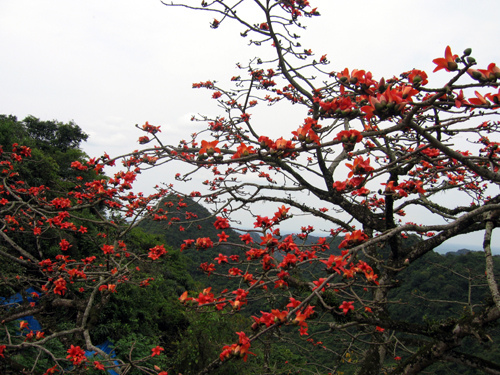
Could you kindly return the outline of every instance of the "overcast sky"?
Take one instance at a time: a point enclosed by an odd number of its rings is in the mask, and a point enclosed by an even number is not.
[[[211,79],[222,81],[236,74],[235,63],[246,61],[256,53],[246,47],[247,40],[239,37],[240,27],[226,23],[215,31],[208,26],[214,15],[166,7],[156,0],[0,0],[0,44],[2,51],[0,62],[0,113],[16,115],[20,120],[30,114],[45,120],[74,121],[91,136],[84,148],[90,156],[100,156],[104,150],[114,155],[139,147],[137,139],[141,134],[133,127],[146,121],[162,127],[162,135],[173,140],[188,138],[197,126],[188,120],[195,113],[217,114],[215,106],[207,91],[191,90],[191,83]],[[361,0],[357,1],[309,0],[323,16],[304,20],[308,26],[301,43],[318,55],[328,54],[331,70],[341,70],[346,67],[371,70],[375,77],[389,77],[414,68],[424,69],[438,82],[440,73],[431,74],[434,67],[432,59],[442,56],[448,44],[456,54],[470,46],[481,68],[492,62],[500,63],[500,52],[497,41],[500,29],[498,0],[415,0]],[[193,5],[201,2],[187,0]],[[283,130],[288,134],[295,128]]]

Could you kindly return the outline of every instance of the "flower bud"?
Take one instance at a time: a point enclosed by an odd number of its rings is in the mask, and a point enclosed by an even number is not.
[[[482,81],[484,81],[486,78],[482,73],[475,69],[468,69],[467,73],[475,80]]]

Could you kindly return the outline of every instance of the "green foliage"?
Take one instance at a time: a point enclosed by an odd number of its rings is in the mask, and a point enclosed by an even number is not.
[[[72,121],[66,124],[61,122],[53,121],[42,121],[32,116],[28,116],[23,121],[28,137],[32,139],[35,143],[35,147],[40,149],[43,151],[52,151],[58,148],[61,152],[65,152],[71,149],[75,150],[79,148],[80,144],[88,139],[88,135],[82,131],[82,129]]]
[[[190,323],[188,328],[184,331],[180,340],[176,343],[177,351],[173,360],[174,373],[180,372],[187,374],[193,374],[203,369],[213,360],[219,356],[222,346],[236,341],[234,332],[243,330],[248,324],[248,319],[238,315],[228,316],[213,312],[205,312],[203,313],[191,312],[186,313]],[[253,374],[252,370],[253,366],[241,361],[233,361],[213,372],[214,374],[227,375],[236,373],[245,374]]]
[[[55,194],[59,190],[65,190],[77,176],[82,177],[83,181],[89,181],[96,176],[92,170],[86,171],[79,171],[71,168],[71,162],[78,161],[84,164],[88,157],[80,148],[81,143],[89,137],[79,126],[72,122],[66,124],[55,121],[43,121],[30,115],[22,121],[18,121],[15,116],[0,115],[0,143],[4,150],[9,150],[13,143],[17,143],[31,148],[33,156],[17,166],[17,171],[28,186],[38,186],[43,185],[53,189]]]
[[[447,317],[471,313],[475,310],[475,306],[484,301],[489,292],[484,273],[484,255],[472,251],[464,255],[440,255],[434,252],[428,254],[412,264],[408,269],[401,273],[401,280],[398,280],[398,287],[392,290],[390,298],[401,303],[392,305],[390,309],[398,318],[416,322],[423,322],[427,320],[438,320]],[[496,269],[500,272],[500,257],[494,257]],[[469,286],[472,288],[469,296]]]
[[[414,323],[427,324],[431,327],[437,327],[448,319],[472,319],[482,304],[491,304],[489,292],[484,273],[484,255],[479,252],[470,252],[460,255],[453,253],[442,255],[433,252],[427,254],[416,262],[409,268],[400,274],[403,278],[397,282],[399,286],[391,291],[390,299],[397,302],[388,307],[390,312],[396,320],[402,320]],[[496,344],[500,338],[500,331],[498,327],[491,330],[489,338],[481,339],[465,338],[465,343],[461,347],[462,352],[475,355],[488,360],[493,361],[500,356],[500,350]],[[448,363],[436,363],[431,368],[433,374],[445,374],[456,373],[473,375],[482,373],[481,371]],[[500,271],[500,257],[494,256],[495,271],[497,275]],[[418,343],[413,341],[406,344],[411,346]],[[406,342],[406,336],[401,336],[402,342]]]

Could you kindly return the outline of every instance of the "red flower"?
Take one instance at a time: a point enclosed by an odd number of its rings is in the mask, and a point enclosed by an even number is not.
[[[182,244],[181,245],[180,249],[181,251],[187,248],[191,247],[191,245],[195,243],[195,240],[191,239],[186,239],[188,240],[183,240],[184,243]]]
[[[271,146],[273,145],[273,141],[266,136],[260,136],[258,140],[258,141],[260,144],[261,148],[267,149],[272,147]]]
[[[214,260],[218,261],[219,264],[223,263],[221,262],[227,263],[228,261],[228,257],[220,253],[218,257],[214,258]]]
[[[250,118],[251,115],[247,113],[242,113],[244,114],[241,114],[240,118],[241,116],[241,118],[244,122],[248,122]]]
[[[70,349],[66,350],[68,354],[66,358],[73,362],[73,365],[78,365],[85,361],[86,359],[84,350],[79,347],[81,346],[76,346],[71,345]]]
[[[261,235],[260,239],[262,240],[260,244],[260,245],[264,245],[269,248],[274,247],[278,245],[278,241],[276,238],[275,239],[271,233],[267,233],[263,238]]]
[[[343,241],[340,243],[339,248],[350,247],[356,246],[357,245],[363,242],[368,239],[368,236],[361,230],[356,230],[355,232],[349,233],[346,234]]]
[[[142,127],[143,130],[152,134],[157,134],[155,133],[160,132],[160,126],[156,126],[150,125],[147,121]]]
[[[46,370],[46,372],[42,375],[46,375],[55,374],[53,373],[60,371],[57,368],[57,364],[52,367]]]
[[[152,348],[152,355],[151,355],[152,357],[156,355],[160,355],[163,350],[164,352],[164,348],[163,348],[159,346],[154,347],[156,348]]]
[[[487,69],[469,69],[467,72],[471,77],[472,78],[480,82],[492,81],[496,81],[496,79],[500,78],[500,68],[497,67],[495,63],[490,63],[492,64],[489,64]]]
[[[476,91],[475,92],[476,98],[473,98],[469,99],[469,103],[473,105],[490,105],[490,102],[482,95]]]
[[[228,235],[223,231],[219,234],[217,234],[218,238],[219,238],[219,242],[227,242],[228,238],[229,240],[229,235]]]
[[[463,90],[460,90],[460,93],[456,96],[455,101],[455,105],[458,109],[459,108],[464,104],[468,104],[467,100],[465,100],[463,92]]]
[[[139,136],[138,142],[141,144],[145,144],[149,142],[150,142],[150,141],[149,137],[145,136],[141,136],[140,138]]]
[[[346,166],[351,169],[351,173],[350,171],[348,175],[349,178],[353,176],[354,175],[360,175],[367,174],[374,170],[374,168],[370,166],[370,160],[369,158],[365,160],[364,160],[362,156],[357,156],[354,161],[354,164],[346,163]]]
[[[422,86],[427,84],[428,82],[427,78],[428,78],[427,74],[423,71],[415,69],[413,69],[413,70],[409,72],[408,78],[409,82],[415,85],[419,84],[423,85]]]
[[[244,332],[238,332],[236,333],[239,337],[238,344],[235,344],[224,346],[221,354],[220,355],[220,360],[223,361],[228,358],[235,356],[242,358],[246,362],[248,354],[255,354],[248,351],[251,345],[250,339],[246,335]]]
[[[247,244],[252,243],[253,243],[253,240],[250,234],[248,233],[244,234],[239,236],[241,240]]]
[[[148,257],[152,259],[152,260],[156,260],[159,259],[162,255],[167,254],[167,252],[164,247],[164,245],[158,245],[154,247],[149,249],[149,253]]]
[[[67,289],[66,286],[66,282],[62,277],[58,277],[60,278],[53,282],[55,286],[54,291],[55,294],[64,295]]]
[[[316,127],[315,122],[311,121],[307,121],[309,119],[306,119],[306,123],[303,127],[298,127],[297,131],[293,131],[292,133],[300,142],[304,142],[307,144],[314,142],[320,145],[320,140],[318,136],[312,127]]]
[[[183,304],[187,302],[192,300],[193,299],[192,297],[188,297],[188,292],[186,291],[184,292],[183,292],[181,296],[177,299]]]
[[[343,302],[339,307],[339,309],[341,309],[345,315],[350,311],[348,310],[353,310],[354,312],[354,302],[350,302],[344,301]]]
[[[236,152],[231,158],[233,159],[237,159],[243,157],[249,156],[250,154],[254,154],[256,153],[253,147],[254,146],[248,146],[243,143],[241,143],[239,147],[238,145]]]
[[[270,228],[273,224],[270,219],[266,216],[267,217],[262,217],[258,215],[257,217],[257,221],[255,222],[254,223],[254,228]]]
[[[495,65],[497,64],[493,63],[491,63],[487,66],[489,67],[485,70],[480,70],[490,81],[494,81],[499,78],[500,78],[500,68]]]
[[[484,96],[494,103],[498,105],[500,105],[500,88],[497,94],[489,93]]]
[[[440,71],[438,70],[444,69],[449,72],[451,71],[455,71],[458,67],[457,63],[455,61],[458,57],[458,55],[452,55],[451,49],[448,45],[445,50],[445,57],[443,58],[437,58],[432,61],[437,65],[433,72]]]
[[[335,181],[333,184],[333,188],[335,188],[338,192],[343,191],[346,189],[347,183],[346,181],[343,182],[339,181]]]
[[[235,267],[234,267],[230,269],[229,269],[228,273],[233,276],[238,276],[242,274],[242,271],[239,269]]]
[[[208,237],[204,237],[206,238],[197,238],[195,245],[197,249],[205,249],[213,247],[213,243],[211,239]]]
[[[362,187],[358,189],[353,191],[351,194],[357,196],[367,196],[370,192],[370,190],[365,187]]]
[[[292,297],[290,297],[290,303],[286,305],[287,308],[291,308],[293,309],[300,305],[301,302]]]
[[[286,140],[281,137],[275,141],[272,148],[278,150],[292,149],[294,148],[294,144],[289,140]]]
[[[215,152],[220,153],[220,149],[216,147],[218,143],[217,139],[211,142],[208,142],[204,140],[202,140],[201,143],[202,148],[199,150],[199,154],[201,155],[206,153],[207,155],[212,156]]]
[[[71,246],[69,242],[65,239],[62,239],[59,244],[61,250],[64,251],[68,250]]]
[[[339,132],[335,138],[334,139],[340,141],[344,143],[357,143],[361,141],[363,137],[363,136],[359,131],[352,129],[350,130],[346,130]]]
[[[112,245],[103,245],[101,249],[103,250],[104,254],[113,254],[114,252],[114,246]]]
[[[215,267],[216,266],[212,263],[208,264],[208,262],[207,262],[200,264],[200,268],[205,272],[209,274],[207,275],[210,276],[212,272],[216,270]]]
[[[228,219],[220,217],[217,217],[215,222],[214,223],[215,228],[218,229],[226,229],[230,227]]]
[[[322,283],[327,279],[325,278],[320,278],[319,280],[315,281],[313,281],[313,283],[315,286],[313,289],[313,291],[319,288]],[[324,286],[321,290],[321,292],[323,292],[325,291],[325,287]],[[328,282],[325,286],[329,286]]]
[[[51,201],[51,202],[56,208],[61,209],[67,208],[71,207],[71,202],[69,199],[65,198],[56,198]]]

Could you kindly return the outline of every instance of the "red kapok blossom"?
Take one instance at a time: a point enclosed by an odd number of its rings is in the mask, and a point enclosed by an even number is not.
[[[68,359],[74,364],[72,365],[78,365],[85,361],[86,359],[84,350],[79,346],[77,346],[71,345],[70,349],[67,350],[68,355],[65,357]]]
[[[156,355],[160,355],[163,350],[164,352],[164,348],[159,346],[154,347],[156,348],[152,348],[152,353],[151,355],[152,357]]]
[[[348,313],[350,309],[354,311],[354,302],[350,302],[344,301],[343,302],[339,307],[343,312],[345,316]]]
[[[456,62],[455,63],[455,59],[457,59],[458,55],[452,55],[451,49],[448,45],[445,50],[445,57],[443,58],[437,58],[432,61],[437,65],[433,72],[440,71],[438,70],[444,69],[449,72],[452,71],[456,70],[458,66]]]

